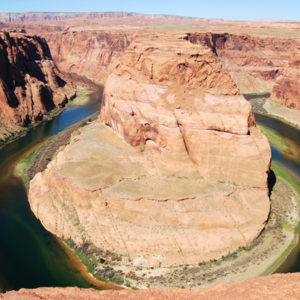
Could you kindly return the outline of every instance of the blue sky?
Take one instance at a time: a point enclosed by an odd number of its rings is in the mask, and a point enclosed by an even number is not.
[[[176,15],[209,18],[240,19],[248,20],[259,19],[294,20],[300,20],[300,0],[288,0],[284,1],[280,0],[210,0],[180,0],[182,1],[174,0],[148,0],[144,1],[130,0],[107,0],[105,1],[97,0],[7,0],[0,0],[0,12],[20,12],[37,11],[56,12],[60,11],[67,12],[90,11],[119,11],[136,12],[152,14],[171,14]]]

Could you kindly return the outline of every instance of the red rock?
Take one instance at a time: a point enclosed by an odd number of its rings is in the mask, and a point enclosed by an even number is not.
[[[129,45],[131,34],[124,33],[121,31],[96,31],[85,30],[81,31],[71,31],[43,34],[49,45],[53,59],[60,69],[65,71],[78,73],[98,82],[105,82],[106,78],[110,71],[109,66],[117,63],[121,55]]]
[[[43,173],[37,173],[30,184],[29,199],[32,210],[48,230],[61,237],[71,238],[78,247],[86,240],[100,249],[122,255],[120,264],[134,268],[163,267],[193,264],[221,257],[253,242],[264,227],[269,214],[270,206],[268,195],[267,180],[271,154],[268,142],[255,125],[250,103],[242,97],[229,74],[222,66],[213,52],[206,46],[192,44],[180,35],[147,35],[139,36],[126,50],[120,61],[106,81],[101,113],[101,121],[108,126],[93,124],[82,129],[79,141],[72,140],[51,162]]]
[[[75,96],[75,90],[72,84],[66,82],[63,75],[57,68],[53,61],[47,44],[45,40],[37,36],[32,36],[21,34],[1,32],[0,35],[0,123],[7,125],[12,124],[27,125],[41,119],[47,112],[56,107],[62,107],[70,99]]]
[[[272,101],[285,106],[289,108],[296,109],[300,110],[300,54],[296,54],[291,57],[289,62],[289,66],[285,70],[282,76],[279,77],[273,89],[270,99]]]
[[[142,300],[146,299],[161,300],[205,300],[209,299],[212,300],[253,299],[280,300],[285,299],[292,300],[296,300],[300,299],[300,273],[292,274],[278,274],[266,277],[253,278],[237,282],[225,283],[221,283],[207,289],[149,289],[141,290],[99,291],[91,289],[80,289],[75,287],[59,288],[52,288],[22,289],[18,291],[11,291],[4,294],[0,294],[0,299],[9,300],[39,300],[43,299],[54,300],[62,300],[66,299],[71,300],[92,299],[103,300],[125,300],[129,299]]]
[[[246,34],[210,33],[191,33],[185,37],[193,43],[198,43],[209,46],[218,56],[224,67],[229,71],[242,93],[260,93],[271,92],[275,81],[283,72],[288,65],[289,55],[297,49],[300,45],[297,40],[277,37],[262,37]],[[247,31],[251,32],[250,27]]]

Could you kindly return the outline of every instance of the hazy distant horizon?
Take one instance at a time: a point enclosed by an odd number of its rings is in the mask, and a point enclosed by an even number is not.
[[[102,1],[94,0],[72,0],[62,1],[55,0],[47,2],[43,2],[39,0],[14,0],[1,4],[1,13],[74,13],[97,12],[126,12],[153,15],[169,15],[182,17],[201,18],[246,21],[272,20],[277,21],[300,21],[300,1],[296,0],[276,1],[272,0],[246,0],[241,2],[237,2],[233,0],[196,1],[190,0],[183,1],[173,0],[174,1],[166,0],[167,1],[156,0],[146,3],[136,0],[123,1],[119,0]]]
[[[187,16],[170,14],[154,13],[156,14],[138,12],[126,11],[30,11],[16,12],[12,11],[8,12],[4,11],[0,11],[0,14],[21,14],[19,15],[26,14],[68,14],[101,13],[127,13],[131,14],[151,16],[167,16],[183,18],[200,19],[222,20],[226,21],[257,22],[264,22],[262,21],[269,22],[300,22],[300,18],[299,20],[283,19],[265,19],[267,18],[261,19],[237,19],[229,19],[221,18],[199,17]]]

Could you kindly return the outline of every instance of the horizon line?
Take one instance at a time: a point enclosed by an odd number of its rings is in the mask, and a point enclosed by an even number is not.
[[[196,17],[180,15],[166,14],[152,13],[147,13],[128,11],[34,11],[12,12],[6,12],[0,11],[0,14],[32,14],[36,13],[45,14],[71,14],[98,13],[122,13],[133,14],[149,16],[167,16],[180,18],[195,19],[221,20],[224,21],[234,21],[255,22],[264,22],[262,21],[269,22],[295,22],[299,23],[300,21],[300,20],[284,19],[232,19],[220,18],[214,17],[216,18],[202,17]]]

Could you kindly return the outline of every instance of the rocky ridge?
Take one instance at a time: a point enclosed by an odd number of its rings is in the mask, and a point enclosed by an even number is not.
[[[31,208],[47,229],[61,237],[71,240],[78,246],[88,243],[112,254],[112,260],[118,260],[123,269],[127,266],[142,269],[201,263],[210,259],[218,258],[253,242],[264,227],[270,208],[267,185],[267,174],[270,162],[270,148],[268,142],[256,126],[250,104],[242,97],[228,72],[224,70],[211,49],[200,45],[193,45],[180,36],[139,36],[126,50],[120,61],[106,81],[100,119],[106,126],[93,123],[75,133],[70,143],[56,156],[43,173],[38,173],[30,183],[29,198]]]
[[[67,101],[75,96],[75,89],[72,83],[65,82],[63,74],[58,69],[52,59],[50,51],[46,42],[43,38],[17,33],[0,32],[0,39],[0,123],[5,126],[9,126],[13,124],[22,125],[27,125],[42,119],[44,114],[56,107],[61,107],[65,105]]]

